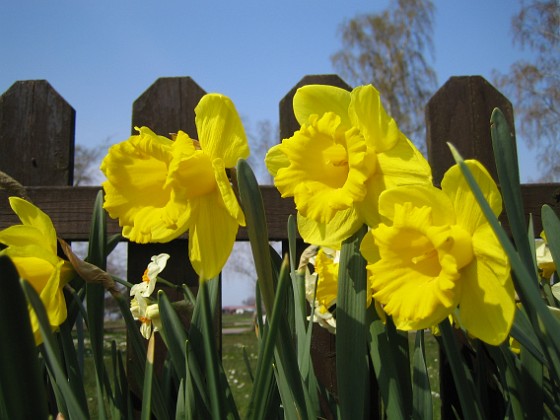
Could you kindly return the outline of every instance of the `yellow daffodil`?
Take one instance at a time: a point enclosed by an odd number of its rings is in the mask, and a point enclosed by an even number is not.
[[[373,297],[383,305],[386,312],[392,316],[397,328],[404,330],[429,328],[453,313],[458,323],[472,335],[488,343],[496,345],[504,341],[508,335],[513,321],[515,309],[514,292],[508,259],[469,188],[456,164],[444,176],[441,189],[426,186],[400,187],[382,192],[379,202],[379,213],[390,220],[392,224],[381,224],[366,235],[362,244],[362,252],[369,262],[368,269],[371,276]],[[502,201],[496,185],[486,170],[479,162],[470,160],[466,162],[495,214],[499,215],[502,209]],[[377,253],[380,257],[376,260],[369,260],[368,256]]]
[[[541,233],[541,238],[537,238],[535,241],[535,250],[537,265],[542,277],[545,279],[549,280],[556,269],[550,250],[548,246],[544,232]]]
[[[66,320],[67,312],[65,300],[62,289],[71,279],[74,272],[70,263],[57,256],[57,236],[51,220],[45,213],[32,204],[20,198],[10,196],[9,201],[13,210],[20,219],[22,224],[12,226],[0,231],[0,243],[7,246],[0,254],[9,256],[15,265],[20,277],[28,281],[38,293],[45,307],[51,327],[54,331]],[[39,324],[34,311],[30,310],[31,324],[36,344],[40,344],[43,340],[39,328]]]
[[[173,140],[157,135],[145,127],[138,129],[139,134],[131,137],[126,141],[111,147],[100,168],[108,178],[103,184],[105,192],[104,207],[112,218],[118,218],[124,236],[135,242],[141,243],[170,241],[189,230],[189,255],[195,271],[204,279],[212,278],[220,272],[231,252],[239,226],[245,226],[245,219],[225,170],[234,167],[239,158],[247,158],[249,154],[247,139],[240,119],[230,98],[217,94],[208,94],[203,97],[195,109],[198,142],[180,130]]]
[[[143,297],[147,298],[154,292],[157,281],[157,277],[165,268],[170,255],[162,252],[161,254],[152,256],[151,260],[142,277],[142,282],[132,286],[130,290],[130,295],[133,296],[139,294]]]
[[[371,85],[358,87],[351,92],[336,87],[320,85],[308,85],[297,90],[293,103],[295,116],[301,127],[294,135],[268,151],[265,159],[268,170],[274,177],[274,183],[284,198],[293,196],[298,212],[298,228],[304,240],[311,244],[338,248],[341,242],[350,236],[364,223],[373,227],[380,221],[376,203],[382,190],[399,185],[422,184],[429,185],[431,181],[431,171],[427,162],[409,140],[400,132],[395,121],[387,115],[382,105],[378,91]]]
[[[310,246],[306,252],[302,255],[302,259],[306,258],[305,265],[310,264],[313,266],[313,272],[306,268],[305,277],[305,288],[306,298],[311,306],[314,308],[314,312],[309,318],[332,333],[336,333],[336,320],[330,310],[335,305],[337,300],[339,252],[326,248],[319,248],[315,246]]]
[[[137,294],[131,301],[131,313],[134,319],[140,321],[140,331],[143,337],[147,339],[151,337],[152,333],[161,329],[161,324],[158,304],[154,303],[150,304],[148,299],[144,298],[141,294]]]

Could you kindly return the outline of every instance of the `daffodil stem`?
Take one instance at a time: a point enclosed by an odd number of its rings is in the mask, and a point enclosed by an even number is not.
[[[175,284],[162,278],[158,276],[157,279],[158,283],[162,284],[168,287],[176,289],[181,289],[182,291],[182,286]]]
[[[130,289],[131,287],[132,289],[133,284],[127,281],[116,276],[112,275],[111,277],[115,282],[120,284]]]

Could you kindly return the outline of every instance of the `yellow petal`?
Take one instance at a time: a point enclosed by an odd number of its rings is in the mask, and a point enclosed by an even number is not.
[[[365,223],[370,227],[374,227],[380,222],[378,204],[380,194],[385,190],[394,188],[398,186],[411,185],[420,185],[431,186],[431,169],[424,157],[419,153],[412,143],[403,136],[399,140],[392,149],[376,154],[377,162],[377,171],[367,180],[367,194],[362,202],[356,204],[362,217],[365,219]]]
[[[332,112],[340,117],[343,125],[348,129],[351,125],[348,115],[348,108],[350,104],[350,92],[344,89],[332,86],[324,85],[308,85],[300,88],[296,91],[293,101],[293,107],[295,116],[300,125],[307,123],[311,115],[318,115],[319,117],[328,112]]]
[[[16,197],[10,197],[9,200],[11,207],[18,216],[23,224],[24,225],[36,228],[43,236],[42,240],[45,247],[48,247],[56,253],[56,232],[50,218],[41,210],[39,208],[23,199]]]
[[[270,174],[274,177],[276,177],[278,170],[282,168],[289,167],[290,163],[289,159],[283,151],[281,143],[269,149],[265,157],[265,163],[268,170]]]
[[[180,189],[174,190],[168,182],[168,168],[174,157],[174,144],[171,140],[156,135],[144,126],[138,136],[133,136],[126,141],[111,147],[108,154],[103,161],[101,167],[108,179],[102,184],[105,191],[104,207],[112,218],[118,218],[123,230],[123,235],[132,241],[140,243],[152,242],[166,242],[179,236],[187,230],[190,210],[185,191]]]
[[[320,249],[316,257],[315,264],[315,271],[316,269],[318,279],[316,291],[316,300],[326,308],[328,308],[333,305],[336,301],[338,290],[338,271],[339,265],[331,258]]]
[[[464,178],[458,165],[454,165],[444,175],[441,186],[443,191],[449,196],[454,206],[458,224],[459,224],[472,233],[482,224],[487,223],[486,219],[482,212],[479,205]],[[471,171],[476,181],[493,211],[497,217],[502,211],[502,202],[500,193],[495,183],[485,168],[478,161],[472,160],[464,161]]]
[[[20,277],[27,280],[33,287],[37,293],[41,293],[41,292],[55,271],[55,266],[51,263],[43,259],[31,256],[23,257],[17,257],[12,255],[12,260],[17,269],[18,273]]]
[[[409,202],[414,207],[420,208],[425,207],[430,207],[432,214],[432,220],[435,225],[455,224],[454,210],[449,198],[440,190],[432,186],[424,185],[416,185],[412,186],[402,186],[386,190],[379,196],[379,214],[392,220],[394,217],[395,205]]]
[[[209,155],[201,150],[196,150],[192,139],[185,133],[181,131],[177,134],[173,149],[173,158],[169,165],[169,170],[166,184],[178,190],[181,190],[183,195],[188,198],[192,198],[211,193],[217,188],[216,181],[212,164],[212,160]]]
[[[202,150],[212,158],[223,158],[225,167],[230,168],[235,166],[239,158],[246,159],[249,155],[249,148],[245,132],[240,118],[233,103],[228,97],[218,94],[207,94],[200,101],[195,109],[195,121]]]
[[[40,230],[32,226],[26,225],[14,225],[0,231],[0,243],[1,243],[7,246],[14,247],[24,246],[33,244],[46,250],[52,253],[56,252],[56,248],[51,245],[52,241],[47,239]]]
[[[336,249],[340,249],[343,240],[347,239],[363,225],[363,221],[354,209],[345,210],[337,212],[329,223],[320,223],[298,214],[297,218],[298,230],[303,239],[306,243],[328,247]]]
[[[453,311],[453,303],[457,301],[457,291],[452,288],[442,288],[441,284],[453,283],[457,279],[452,278],[442,279],[433,277],[411,269],[395,258],[381,260],[367,268],[372,274],[371,279],[374,299],[382,304],[386,313],[392,316],[397,328],[403,330],[414,330],[427,328],[441,321]]]
[[[511,280],[497,279],[495,275],[495,268],[489,260],[476,259],[462,271],[463,292],[459,305],[459,319],[462,326],[472,335],[492,345],[499,345],[506,339],[509,334],[513,321],[515,311],[514,290]]]
[[[239,204],[236,196],[234,192],[230,181],[226,173],[223,160],[218,158],[212,162],[215,177],[221,196],[223,204],[232,218],[236,220],[239,225],[245,226],[245,219],[244,214]]]
[[[378,261],[380,257],[378,248],[375,244],[375,240],[373,234],[370,229],[364,236],[360,245],[360,251],[365,260],[370,264],[372,264]]]
[[[231,253],[238,229],[238,224],[223,206],[219,204],[220,199],[219,192],[211,196],[204,196],[193,200],[193,212],[192,225],[189,230],[189,255],[191,263],[196,272],[204,280],[213,278],[220,273]]]
[[[431,185],[432,180],[431,169],[427,161],[410,141],[402,134],[399,139],[392,148],[378,154],[379,172],[384,180],[385,188],[391,188],[401,185],[409,185],[426,184]]]
[[[394,119],[388,116],[381,102],[379,92],[371,85],[356,87],[351,93],[351,102],[349,108],[349,115],[352,122],[353,126],[357,127],[365,138],[368,146],[373,147],[376,152],[383,152],[394,147],[401,135],[397,125]]]

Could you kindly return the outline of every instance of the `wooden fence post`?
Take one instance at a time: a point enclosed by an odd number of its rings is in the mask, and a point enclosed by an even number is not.
[[[490,135],[490,117],[494,108],[499,107],[504,114],[514,133],[513,114],[513,109],[509,100],[505,97],[481,76],[464,76],[462,77],[452,77],[435,93],[426,106],[426,120],[428,159],[432,168],[434,183],[439,185],[445,171],[455,163],[446,142],[452,143],[465,158],[474,158],[480,161],[488,170],[497,182],[497,175]]]
[[[195,123],[194,109],[205,92],[191,77],[173,77],[171,78],[159,78],[134,102],[132,114],[132,133],[136,134],[134,127],[147,126],[157,134],[168,137],[172,133],[177,133],[180,129],[193,138],[198,138]],[[164,252],[170,254],[170,261],[161,276],[177,284],[186,284],[192,289],[196,289],[198,285],[198,277],[191,265],[188,255],[188,239],[182,237],[167,243],[136,244],[132,242],[128,242],[127,276],[130,282],[136,283],[140,281],[143,273],[152,256]],[[156,371],[160,371],[165,358],[164,344],[157,334],[155,362]],[[182,294],[170,289],[165,290],[171,301],[183,298]],[[142,395],[142,384],[130,383],[130,387],[137,396]],[[146,362],[134,360],[132,351],[127,351],[127,364]],[[217,316],[220,327],[222,321]],[[221,327],[216,330],[221,334]],[[217,305],[221,308],[221,302]]]
[[[66,186],[73,184],[75,110],[44,80],[16,81],[0,98],[0,169],[25,186]]]
[[[498,182],[497,173],[491,139],[490,120],[492,110],[497,107],[504,113],[512,131],[514,130],[513,109],[510,101],[483,78],[479,76],[451,77],[429,101],[426,108],[427,142],[429,160],[432,170],[435,184],[439,185],[446,170],[455,163],[446,142],[451,142],[465,159],[477,159],[486,167],[496,182]],[[451,418],[455,416],[454,412],[462,413],[452,375],[444,353],[440,350],[440,379],[441,413],[442,418]],[[490,405],[496,411],[491,417],[502,417],[499,392],[495,394],[495,403]],[[473,355],[463,346],[465,358],[472,361]],[[493,393],[492,389],[488,387],[488,394]]]

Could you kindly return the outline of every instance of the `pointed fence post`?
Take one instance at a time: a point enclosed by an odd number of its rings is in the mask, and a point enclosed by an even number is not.
[[[75,111],[53,88],[46,80],[16,81],[0,98],[0,170],[4,172],[25,186],[67,186],[73,183]]]

